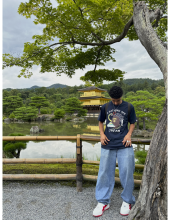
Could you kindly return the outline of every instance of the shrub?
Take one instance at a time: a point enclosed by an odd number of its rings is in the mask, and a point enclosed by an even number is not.
[[[135,163],[140,164],[145,164],[146,156],[147,156],[147,152],[145,151],[139,151],[135,152],[135,157],[137,158],[137,162]]]
[[[9,116],[10,119],[14,119],[15,117],[14,113],[12,112]]]
[[[11,158],[15,157],[18,158],[20,157],[20,153],[22,149],[26,149],[27,143],[29,141],[3,141],[3,151],[7,157]],[[24,134],[18,133],[13,133],[8,136],[24,136]]]
[[[65,111],[66,110],[57,108],[54,113],[55,117],[55,119],[59,119],[64,118],[65,112]]]
[[[47,109],[40,109],[40,113],[43,114],[48,114],[48,113]]]
[[[67,121],[69,121],[73,119],[71,117],[67,117],[66,120]]]

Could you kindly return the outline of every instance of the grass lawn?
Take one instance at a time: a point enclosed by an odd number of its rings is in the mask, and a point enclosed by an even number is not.
[[[3,167],[3,174],[76,174],[76,164],[4,164]],[[82,173],[88,175],[93,175],[97,176],[98,174],[99,166],[97,165],[91,165],[83,164],[82,167]],[[63,185],[67,185],[76,187],[76,181],[74,180],[71,180],[67,181],[58,181],[59,183]],[[96,185],[96,182],[90,181],[84,181],[83,179],[83,187],[94,186]],[[134,175],[134,179],[142,180],[142,173],[135,172]],[[27,182],[40,183],[40,182],[47,183],[54,183],[57,181],[21,181],[23,182]],[[115,175],[115,177],[119,177],[119,172],[116,168]],[[4,181],[5,185],[9,181]],[[121,185],[119,184],[115,184],[119,186]]]

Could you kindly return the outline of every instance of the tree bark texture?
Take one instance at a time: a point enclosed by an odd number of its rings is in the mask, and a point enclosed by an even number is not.
[[[163,111],[159,119],[152,138],[147,156],[143,173],[142,182],[138,198],[129,215],[128,220],[133,220],[131,219],[140,220],[163,220],[167,219],[167,100],[166,102]],[[134,13],[133,20],[135,29],[138,36],[143,46],[144,46],[151,57],[157,64],[160,68],[163,74],[165,85],[167,91],[167,51],[160,40],[158,38],[150,23],[149,16],[149,11],[146,6],[144,2],[137,2],[134,6]]]
[[[150,56],[155,62],[158,66],[163,74],[164,82],[165,86],[166,96],[167,98],[167,49],[164,45],[162,41],[159,39],[150,22],[154,20],[153,17],[155,17],[159,16],[160,12],[159,8],[153,12],[149,12],[149,10],[143,1],[139,1],[141,2],[136,2],[134,5],[133,21],[135,29],[135,30],[141,43],[145,48]]]
[[[128,220],[136,219],[137,220],[162,220],[167,219],[167,103],[166,103],[160,118],[158,122],[153,135],[148,153],[145,164],[145,167],[143,172],[142,183],[140,189],[139,195],[137,200],[129,215]]]

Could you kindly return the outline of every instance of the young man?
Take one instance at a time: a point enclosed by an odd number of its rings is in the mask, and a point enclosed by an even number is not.
[[[122,101],[123,90],[117,86],[113,86],[109,92],[111,99],[106,112],[105,110],[106,104],[102,106],[100,114],[98,119],[101,139],[101,152],[100,165],[99,169],[97,182],[96,187],[96,200],[99,202],[93,212],[93,216],[98,217],[102,215],[105,210],[109,209],[110,198],[113,191],[114,186],[115,182],[114,177],[115,179],[116,157],[118,161],[119,173],[120,180],[123,190],[121,194],[123,201],[120,211],[120,215],[128,215],[131,208],[131,204],[135,204],[135,199],[133,195],[134,182],[133,175],[135,167],[134,157],[134,153],[133,148],[131,144],[131,136],[133,131],[135,127],[136,117],[134,108],[132,104],[130,104],[130,113],[128,118],[128,102]],[[106,118],[106,128],[104,133],[103,123]],[[128,122],[130,122],[130,126],[128,131]]]

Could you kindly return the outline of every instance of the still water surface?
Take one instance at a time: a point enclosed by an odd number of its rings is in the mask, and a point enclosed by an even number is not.
[[[42,122],[20,123],[3,123],[3,136],[7,136],[12,133],[21,133],[28,136],[33,136],[29,133],[32,126],[39,126],[39,128],[44,129],[44,132],[35,135],[38,136],[76,136],[77,134],[86,135],[95,135],[99,136],[99,131],[97,118],[87,118],[86,122],[81,123],[65,122],[62,123],[58,122]],[[28,141],[26,149],[21,151],[20,158],[62,158],[60,157],[67,158],[75,158],[76,152],[76,141],[66,141]],[[92,141],[82,141],[83,148],[82,149],[83,155],[85,159],[92,160],[97,160],[100,156],[101,146],[100,142]],[[134,151],[139,150],[148,150],[150,145],[139,145],[133,144]]]

